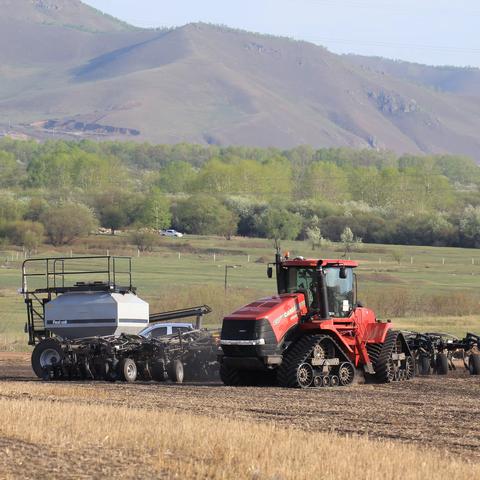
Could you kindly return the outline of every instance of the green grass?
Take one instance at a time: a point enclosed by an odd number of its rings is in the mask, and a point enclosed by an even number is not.
[[[154,252],[138,255],[136,249],[125,244],[125,237],[89,237],[75,246],[62,249],[43,248],[38,256],[78,254],[106,254],[108,249],[110,254],[133,255],[134,282],[140,295],[152,304],[152,310],[159,311],[201,303],[209,303],[214,309],[208,320],[208,325],[217,326],[225,314],[244,303],[275,291],[275,282],[266,277],[266,263],[257,263],[258,259],[272,261],[274,252],[271,240],[238,238],[228,241],[222,238],[189,236],[182,239],[161,239]],[[475,316],[479,306],[480,268],[480,251],[471,249],[372,245],[363,245],[361,250],[347,255],[361,263],[358,271],[359,298],[365,301],[382,317],[391,317],[402,328],[425,330],[440,330],[460,335],[470,331],[480,331],[480,317]],[[21,260],[17,261],[15,251],[0,252],[0,349],[19,349],[25,344],[23,330],[25,319],[23,299],[17,292],[21,282]],[[295,255],[329,258],[342,257],[338,244],[314,253],[306,242],[284,242],[282,248]],[[240,265],[239,269],[228,269],[228,291],[224,291],[225,265]],[[402,252],[401,264],[394,260],[393,252]]]

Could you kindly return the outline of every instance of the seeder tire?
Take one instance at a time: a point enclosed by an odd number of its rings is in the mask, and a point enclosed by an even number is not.
[[[471,354],[469,358],[469,371],[471,375],[480,375],[480,354]]]
[[[64,354],[60,344],[56,339],[48,338],[43,340],[38,344],[35,347],[32,353],[31,360],[32,368],[35,374],[39,378],[44,379],[48,379],[48,373],[46,369],[49,365],[55,364],[60,363],[64,357]]]
[[[178,359],[172,362],[168,367],[167,372],[168,370],[168,376],[170,380],[176,383],[183,383],[184,379],[184,367],[182,361]]]
[[[119,370],[120,378],[124,381],[128,383],[134,383],[137,378],[138,372],[137,367],[133,359],[129,358],[125,358],[120,361]]]
[[[420,355],[420,356],[418,360],[418,374],[421,375],[425,376],[426,375],[430,375],[431,371],[431,361],[429,356],[425,355]]]
[[[436,373],[439,375],[447,375],[448,373],[448,359],[447,354],[441,353],[440,352],[437,356],[436,361]]]
[[[159,362],[156,362],[151,365],[150,371],[152,379],[153,380],[157,382],[164,382],[165,380],[165,373],[164,364]]]

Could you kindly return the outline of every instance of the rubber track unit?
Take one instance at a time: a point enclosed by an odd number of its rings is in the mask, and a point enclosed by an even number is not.
[[[297,375],[298,367],[308,359],[312,352],[316,344],[325,339],[327,339],[333,343],[337,350],[340,356],[344,356],[344,361],[350,363],[350,361],[334,339],[328,335],[306,335],[299,338],[289,350],[284,354],[282,363],[279,368],[277,374],[277,379],[278,383],[281,387],[292,388],[298,388]]]
[[[230,368],[223,364],[220,367],[220,377],[223,383],[227,386],[240,386],[244,385],[243,379],[239,370]]]
[[[366,347],[372,366],[376,367],[375,366],[377,362],[383,346],[383,344],[375,343],[370,343],[372,344],[367,344]]]
[[[377,360],[374,365],[375,372],[375,377],[378,382],[385,383],[389,383],[395,379],[388,376],[388,363],[391,358],[392,353],[398,339],[398,337],[402,335],[399,331],[389,330],[387,333],[386,337],[379,354]],[[407,346],[406,356],[411,355]],[[403,340],[402,343],[405,347],[406,344]]]

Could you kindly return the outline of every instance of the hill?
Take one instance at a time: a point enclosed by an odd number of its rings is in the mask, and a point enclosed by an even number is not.
[[[78,0],[2,0],[0,3],[2,10],[1,21],[6,22],[17,21],[25,23],[31,23],[50,26],[60,26],[75,29],[94,32],[115,31],[121,31],[130,30],[134,28],[125,23],[110,16],[102,13]]]
[[[418,66],[381,59],[335,55],[316,45],[203,24],[192,24],[172,30],[148,30],[134,29],[75,0],[0,0],[2,15],[0,24],[0,133],[46,138],[54,137],[107,139],[124,138],[161,143],[191,142],[209,144],[291,147],[303,143],[317,147],[342,146],[392,149],[400,153],[463,153],[480,160],[480,142],[476,130],[480,117],[479,71]]]

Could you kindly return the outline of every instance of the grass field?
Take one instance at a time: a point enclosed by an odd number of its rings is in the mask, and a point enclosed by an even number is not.
[[[191,305],[207,303],[215,309],[206,322],[210,325],[219,325],[223,316],[235,308],[260,296],[275,292],[275,282],[266,277],[266,262],[273,260],[274,249],[271,240],[236,238],[229,241],[222,238],[189,236],[182,239],[162,238],[153,252],[139,254],[135,248],[126,244],[125,237],[96,236],[84,239],[72,247],[57,249],[43,248],[37,256],[77,255],[92,254],[133,255],[134,282],[141,296],[151,303],[151,310],[159,311]],[[359,299],[374,309],[380,317],[393,319],[400,327],[430,330],[441,330],[462,336],[467,330],[480,331],[480,318],[476,314],[480,305],[478,290],[480,286],[480,250],[447,248],[373,245],[363,245],[360,250],[346,255],[361,262],[358,271]],[[25,348],[23,329],[25,318],[23,299],[17,292],[21,282],[21,255],[12,249],[0,253],[0,349],[15,350]],[[284,242],[282,248],[292,255],[338,258],[344,254],[338,244],[314,253],[307,242]],[[224,291],[225,265],[238,265],[240,268],[228,269],[228,290]]]

